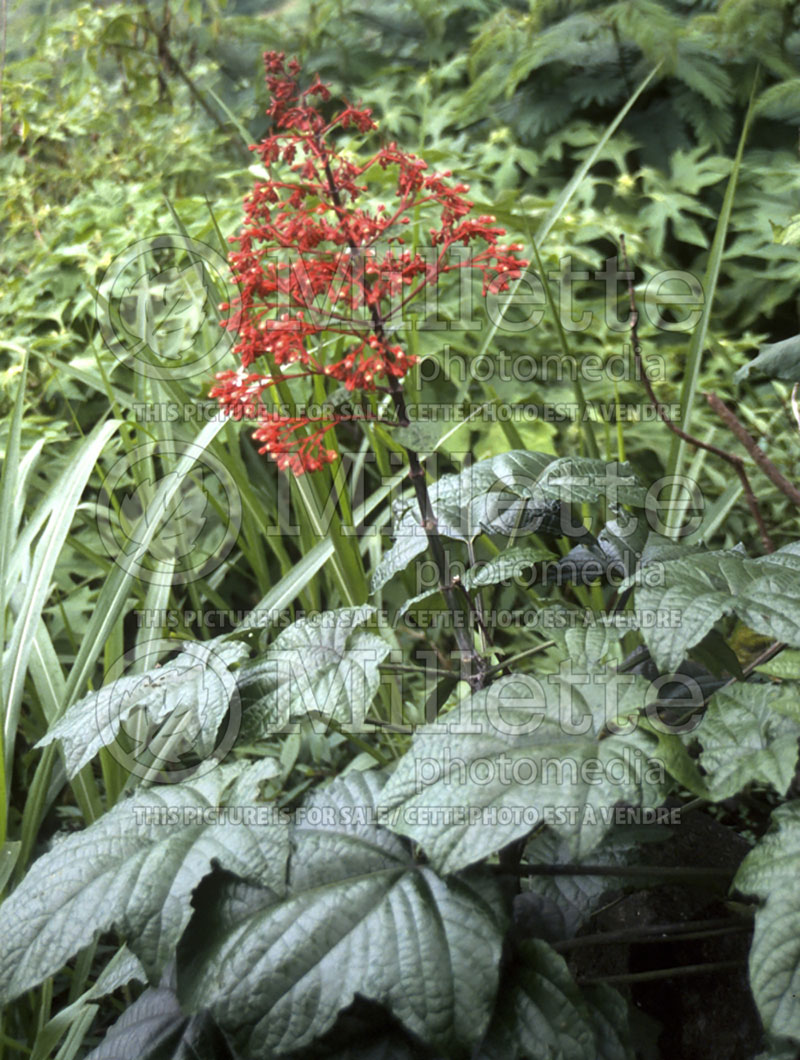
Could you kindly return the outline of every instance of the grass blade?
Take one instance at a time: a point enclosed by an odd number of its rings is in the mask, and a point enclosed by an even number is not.
[[[691,433],[691,422],[699,375],[717,285],[721,268],[735,194],[745,146],[753,116],[757,89],[760,78],[757,71],[752,89],[734,162],[728,182],[710,251],[704,279],[704,302],[700,320],[691,338],[680,398],[680,426],[686,433]],[[677,486],[673,478],[681,475],[684,463],[687,443],[677,436],[673,436],[666,473],[668,479],[673,476],[672,499],[674,503]],[[678,525],[674,518],[668,524],[673,531]]]
[[[655,77],[662,64],[658,64],[638,86],[624,106],[609,125],[593,149],[567,184],[546,216],[541,223],[534,237],[537,247],[541,248],[559,218],[601,153],[608,141],[633,107],[640,96]],[[518,280],[510,284],[506,300],[500,305],[498,314],[488,330],[486,337],[477,356],[483,356],[493,341],[501,325],[507,308],[512,304],[514,296],[528,270],[524,270]]]

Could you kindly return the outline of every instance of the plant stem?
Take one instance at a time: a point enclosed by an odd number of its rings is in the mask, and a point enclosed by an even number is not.
[[[752,931],[752,923],[732,923],[730,918],[719,918],[703,921],[686,921],[629,928],[580,936],[554,943],[553,947],[557,952],[564,953],[572,950],[595,945],[609,945],[617,943],[633,943],[680,942]]]
[[[800,506],[800,491],[790,482],[786,478],[766,455],[732,410],[715,394],[707,393],[706,398],[710,406],[724,421],[763,472],[795,505]]]
[[[691,965],[687,965],[636,973],[628,973],[592,978],[580,978],[575,981],[581,986],[600,985],[600,984],[619,985],[662,980],[677,977],[705,974],[716,972],[736,969],[746,965],[747,959],[743,958],[717,962]]]
[[[657,877],[681,879],[708,877],[732,878],[737,870],[720,867],[707,867],[642,865],[612,866],[600,864],[527,864],[523,863],[515,870],[515,874],[527,877],[534,877],[538,876],[553,877],[569,875],[580,876],[639,877]]]
[[[409,477],[414,489],[430,552],[438,572],[440,590],[451,613],[456,614],[462,612],[449,578],[449,567],[426,482],[424,469],[416,450],[404,445],[409,461]],[[485,682],[486,662],[475,649],[469,630],[470,624],[465,628],[455,621],[454,634],[465,670],[464,676],[473,690],[481,689]],[[344,217],[345,211],[326,150],[319,141],[317,147],[322,162],[331,199],[337,213]],[[407,425],[409,420],[402,384],[396,376],[387,373],[387,382],[399,423]],[[374,334],[384,346],[386,339],[384,322],[377,304],[368,299]],[[354,240],[348,236],[348,244],[355,261],[360,249]],[[473,609],[467,596],[470,615]]]

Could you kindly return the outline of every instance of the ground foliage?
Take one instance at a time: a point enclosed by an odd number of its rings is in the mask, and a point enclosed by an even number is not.
[[[149,1060],[196,1057],[505,1057],[796,1056],[800,1041],[800,786],[800,560],[796,496],[798,437],[791,391],[800,378],[796,286],[800,207],[800,16],[795,4],[773,1],[498,4],[295,0],[266,9],[249,2],[36,3],[10,5],[2,89],[0,392],[4,454],[0,484],[0,633],[2,680],[0,1054]],[[170,231],[225,254],[242,220],[242,198],[264,174],[249,147],[269,133],[260,55],[277,47],[374,115],[382,137],[468,184],[477,214],[495,217],[555,288],[564,259],[588,274],[574,285],[573,319],[593,314],[586,331],[565,330],[551,311],[533,331],[494,326],[476,299],[474,328],[464,327],[454,294],[441,297],[437,327],[408,327],[400,339],[416,363],[403,384],[420,408],[556,410],[553,416],[413,422],[401,428],[341,422],[329,465],[295,478],[266,458],[241,424],[205,422],[230,278],[164,267],[157,246],[148,262],[159,284],[131,295],[142,313],[123,322],[140,342],[179,295],[198,310],[195,372],[140,373],[104,341],[104,274],[133,241]],[[722,455],[678,440],[654,414],[630,348],[628,290],[615,287],[609,319],[604,282],[591,275],[618,254],[622,232],[634,267],[642,356],[657,396],[694,438],[741,454],[763,526]],[[219,485],[187,495],[199,453],[226,469],[239,502],[238,532],[222,562],[180,578],[167,530],[215,553],[208,513],[231,504]],[[430,543],[405,471],[408,450],[422,456],[453,597],[420,576]],[[705,303],[688,330],[684,302],[654,301],[652,279],[673,269],[698,276]],[[470,645],[484,659],[478,680],[460,680],[452,598],[483,618]],[[120,562],[96,513],[122,459],[119,521],[137,547]],[[697,485],[671,512],[658,506],[663,476],[682,473]],[[744,447],[703,394],[723,400],[767,457]],[[683,811],[679,824],[642,827],[613,809]],[[593,779],[563,773],[593,761]],[[663,972],[704,964],[705,976]],[[330,388],[335,409],[353,398]]]

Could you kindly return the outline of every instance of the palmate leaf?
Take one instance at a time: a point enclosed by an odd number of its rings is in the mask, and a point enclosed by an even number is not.
[[[195,781],[137,791],[83,831],[66,836],[34,863],[22,882],[0,907],[0,935],[4,941],[0,962],[0,1000],[15,997],[57,971],[70,958],[102,932],[117,928],[153,980],[162,971],[190,918],[192,893],[215,864],[281,894],[288,851],[288,828],[282,824],[213,823],[213,812],[230,793],[247,792],[247,768],[222,766]],[[252,768],[262,776],[260,763]],[[212,823],[205,823],[204,812],[210,816]]]
[[[190,930],[178,956],[179,996],[189,1009],[207,1008],[245,1056],[258,1060],[299,1050],[327,1031],[356,995],[384,1004],[408,1030],[452,1055],[459,1055],[486,1031],[497,987],[498,965],[505,922],[501,894],[493,876],[484,870],[447,880],[415,861],[407,843],[376,823],[376,801],[383,780],[373,771],[350,774],[313,795],[297,820],[286,895],[280,900],[262,889],[238,885],[225,886],[198,911],[198,931]]]
[[[502,535],[544,533],[560,536],[581,536],[585,530],[565,517],[564,505],[572,503],[591,503],[605,497],[611,504],[645,504],[646,491],[639,485],[628,465],[581,458],[555,458],[552,454],[513,450],[473,464],[458,475],[445,475],[430,488],[430,496],[440,535],[457,540],[472,541],[483,533]],[[373,573],[372,588],[375,592],[427,548],[427,538],[415,501],[409,498],[395,504],[393,514],[394,545],[384,555]]]
[[[442,536],[464,541],[473,540],[482,532],[482,518],[485,512],[487,494],[498,485],[492,459],[477,462],[458,475],[445,475],[430,487],[429,494],[439,532]],[[426,551],[428,540],[415,498],[409,497],[393,503],[393,527],[394,543],[382,558],[372,574],[372,590],[377,591],[395,574],[402,570],[416,557]]]
[[[298,620],[280,633],[264,655],[242,671],[239,680],[239,688],[248,701],[243,722],[243,734],[252,738],[276,731],[286,731],[291,719],[317,715],[356,728],[363,726],[365,715],[380,685],[379,665],[390,651],[390,644],[377,634],[358,628],[375,615],[375,608],[365,606],[324,612]]]
[[[121,730],[136,715],[151,734],[170,718],[173,734],[179,728],[183,748],[192,749],[201,756],[212,749],[219,726],[230,706],[236,683],[229,669],[249,654],[244,643],[217,638],[207,643],[186,643],[178,656],[173,660],[143,673],[122,676],[76,702],[51,728],[36,746],[43,747],[57,740],[61,742],[68,777],[72,777],[94,758],[100,749],[114,744]]]
[[[147,989],[122,1015],[107,1033],[102,1043],[87,1056],[86,1060],[238,1060],[222,1034],[205,1012],[186,1017],[182,1011],[174,990],[167,986]]]
[[[433,724],[417,730],[409,750],[399,762],[380,799],[391,828],[417,841],[439,871],[454,872],[494,853],[544,821],[569,842],[573,854],[582,857],[598,846],[614,821],[613,809],[617,804],[656,807],[663,801],[665,777],[655,740],[630,723],[631,732],[607,735],[609,723],[635,715],[647,705],[650,684],[641,677],[601,671],[575,675],[568,665],[538,681],[530,675],[512,675],[475,694]]]
[[[519,945],[519,961],[501,993],[500,1001],[488,1035],[477,1055],[477,1060],[527,1060],[531,1057],[547,1057],[556,1060],[633,1060],[635,1054],[628,1025],[627,1007],[622,997],[610,987],[595,987],[582,991],[575,983],[564,960],[542,940],[526,940]]]
[[[731,797],[753,782],[771,784],[781,795],[785,794],[794,776],[798,762],[800,731],[800,712],[798,708],[798,686],[794,682],[781,687],[770,684],[756,684],[747,682],[721,689],[712,696],[706,714],[695,734],[703,749],[699,762],[708,774],[706,781],[711,796],[718,800]]]
[[[800,799],[779,807],[772,814],[772,827],[743,861],[734,880],[734,886],[743,893],[756,895],[764,903],[756,913],[754,935],[749,958],[750,985],[765,1027],[771,1035],[795,1040],[795,1050],[800,1039],[800,871]]]
[[[521,881],[521,893],[515,901],[515,916],[523,919],[526,934],[552,942],[573,937],[590,918],[609,889],[627,886],[628,878],[622,874],[611,879],[605,875],[563,874],[552,876],[530,876]],[[656,825],[621,824],[613,827],[606,836],[602,845],[588,856],[591,863],[618,867],[641,862],[642,844],[663,841],[669,829]],[[533,836],[524,848],[523,861],[527,864],[562,865],[575,861],[568,844],[547,828]]]
[[[736,614],[751,630],[800,647],[800,546],[793,543],[769,555],[752,559],[737,549],[697,554],[675,559],[655,560],[622,585],[635,585],[635,609],[648,647],[659,668],[672,673],[678,668],[688,649],[699,643],[723,615]],[[653,569],[657,564],[661,576],[655,577]]]

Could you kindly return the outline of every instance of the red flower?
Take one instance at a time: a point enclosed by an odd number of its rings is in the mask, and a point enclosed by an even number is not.
[[[469,217],[472,205],[464,196],[468,186],[450,183],[451,172],[428,174],[426,162],[390,143],[360,163],[333,143],[341,129],[367,134],[377,128],[369,110],[347,103],[329,119],[322,111],[331,93],[317,78],[304,90],[298,83],[299,63],[273,51],[264,55],[274,132],[254,148],[270,176],[257,182],[245,201],[245,220],[241,234],[231,239],[239,248],[228,257],[241,294],[220,308],[231,313],[223,324],[238,336],[234,348],[245,371],[219,373],[211,393],[231,417],[258,420],[254,436],[281,467],[299,474],[335,460],[337,450],[326,447],[326,433],[345,418],[332,411],[325,421],[283,414],[270,407],[264,395],[295,380],[313,376],[329,377],[351,390],[371,391],[383,384],[396,387],[415,360],[387,338],[407,306],[442,274],[458,268],[478,269],[483,278],[483,290],[503,291],[527,263],[516,256],[521,246],[498,244],[505,233],[492,216]],[[392,204],[369,205],[365,179],[377,168],[396,170],[396,191]],[[433,255],[405,247],[404,228],[420,210],[431,211],[433,225],[428,231]],[[482,242],[482,249],[451,261],[450,248],[457,244],[469,247]]]

